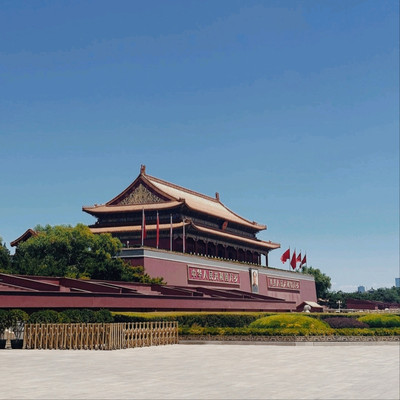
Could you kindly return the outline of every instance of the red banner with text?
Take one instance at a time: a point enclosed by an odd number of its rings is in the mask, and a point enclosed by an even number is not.
[[[223,270],[217,270],[211,269],[195,266],[188,265],[188,281],[194,281],[204,283],[218,283],[226,285],[240,286],[240,278],[239,273]]]

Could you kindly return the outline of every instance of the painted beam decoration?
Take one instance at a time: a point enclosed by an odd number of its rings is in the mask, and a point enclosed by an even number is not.
[[[267,285],[269,289],[283,289],[287,290],[300,291],[300,281],[296,280],[292,280],[279,278],[271,277],[267,276]]]
[[[240,286],[240,278],[239,273],[223,270],[216,270],[212,269],[204,268],[197,266],[187,265],[188,277],[188,281],[202,282],[203,284],[208,283],[217,283],[232,286]]]

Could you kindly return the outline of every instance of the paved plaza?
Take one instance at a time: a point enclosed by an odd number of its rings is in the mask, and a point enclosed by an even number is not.
[[[399,343],[336,345],[300,345],[294,346],[242,344],[183,344],[112,351],[30,350],[0,350],[1,399],[244,399],[399,399],[399,363],[400,350]]]

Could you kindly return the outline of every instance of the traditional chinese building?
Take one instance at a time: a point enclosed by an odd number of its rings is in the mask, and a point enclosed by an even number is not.
[[[261,265],[261,256],[264,255],[268,267],[268,255],[271,250],[279,248],[280,244],[258,240],[256,234],[262,230],[266,230],[266,226],[246,219],[233,212],[221,202],[218,193],[214,197],[210,197],[146,174],[145,166],[142,166],[138,177],[121,193],[105,204],[83,207],[83,210],[97,218],[97,222],[89,227],[93,233],[110,233],[119,238],[126,248],[138,247],[142,246],[198,255]]]
[[[120,256],[132,264],[144,266],[146,273],[153,277],[163,277],[168,284],[181,288],[201,287],[214,293],[210,298],[225,296],[232,298],[246,296],[267,299],[275,299],[277,303],[285,301],[287,310],[295,310],[294,305],[306,301],[316,301],[315,281],[312,276],[268,267],[268,255],[271,250],[280,248],[280,244],[258,239],[256,234],[267,227],[246,219],[233,212],[221,202],[218,193],[213,198],[149,175],[143,165],[139,175],[130,186],[107,203],[83,208],[83,210],[97,218],[97,222],[89,227],[93,233],[110,233],[120,239],[124,246]],[[262,255],[265,259],[265,265],[261,265]]]
[[[150,277],[162,277],[168,285],[148,285],[122,282],[98,281],[85,282],[64,278],[13,276],[3,274],[0,278],[0,300],[11,308],[42,308],[51,306],[61,308],[106,308],[124,310],[227,310],[294,311],[302,302],[316,302],[315,282],[313,276],[269,267],[268,262],[269,252],[280,247],[278,243],[257,239],[257,233],[266,229],[265,225],[250,221],[234,213],[221,202],[218,193],[213,198],[148,175],[143,165],[138,176],[125,190],[103,205],[86,206],[81,209],[98,219],[90,228],[94,234],[109,233],[121,240],[123,247],[120,256],[133,265],[141,265]],[[29,229],[11,244],[15,246],[37,233]],[[265,266],[260,262],[265,258]]]

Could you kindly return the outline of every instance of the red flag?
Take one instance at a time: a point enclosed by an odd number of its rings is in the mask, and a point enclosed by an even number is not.
[[[290,260],[290,247],[289,249],[285,251],[282,255],[280,259],[281,259],[282,263],[285,263],[289,258]]]
[[[292,257],[290,264],[292,267],[292,269],[296,269],[296,251],[294,251]]]
[[[158,250],[159,244],[159,214],[157,210],[157,224],[156,239],[156,246]]]
[[[306,255],[304,255],[303,260],[301,262],[300,267],[301,267],[307,263]]]
[[[301,262],[301,252],[300,252],[297,257],[296,260],[297,262]]]

